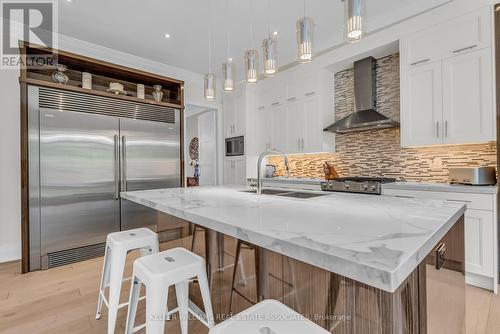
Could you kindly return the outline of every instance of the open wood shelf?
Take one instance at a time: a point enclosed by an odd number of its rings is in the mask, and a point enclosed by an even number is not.
[[[148,104],[178,109],[182,109],[185,107],[180,104],[168,102],[158,102],[154,100],[145,99],[141,99],[134,96],[123,95],[119,95],[109,92],[92,89],[92,90],[66,84],[61,84],[53,82],[30,78],[25,79],[20,79],[20,81],[29,84],[46,87],[64,90],[81,93],[89,94],[118,99]]]
[[[52,79],[52,74],[57,70],[52,66],[27,66],[21,72],[20,81],[30,84],[77,92],[102,96],[130,101],[174,108],[183,110],[183,81],[141,71],[75,54],[59,50],[54,50],[31,44],[25,43],[20,46],[27,58],[34,55],[54,56],[57,63],[65,65],[69,68],[65,73],[69,79],[66,84],[59,84]],[[118,82],[124,86],[125,95],[118,95],[107,91],[111,82]],[[92,89],[82,89],[82,72],[89,72],[92,76]],[[162,85],[163,99],[160,103],[154,100],[152,94],[154,85]],[[145,88],[145,99],[137,98],[137,84],[143,84]]]

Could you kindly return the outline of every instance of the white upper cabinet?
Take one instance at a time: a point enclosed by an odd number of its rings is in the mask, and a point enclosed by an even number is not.
[[[425,31],[416,33],[401,40],[401,143],[403,147],[442,144],[463,144],[495,141],[495,118],[492,67],[491,32],[489,10],[481,10],[439,25]]]
[[[223,111],[224,131],[224,135],[226,138],[233,137],[234,131],[234,126],[236,118],[235,101],[234,94],[229,94],[223,93]]]
[[[293,102],[300,99],[314,95],[317,91],[317,81],[314,73],[303,76],[299,80],[295,79],[290,79],[286,86],[286,102]]]
[[[318,97],[313,96],[313,97],[303,100],[302,104],[303,108],[303,113],[305,118],[306,130],[302,145],[303,152],[321,152],[323,148],[323,127],[321,115],[321,109],[320,101]]]
[[[256,98],[257,102],[257,110],[262,110],[278,106],[284,103],[285,90],[283,86],[279,77],[276,77],[265,80],[258,83],[257,90]]]
[[[279,106],[275,108],[268,111],[271,117],[272,127],[272,148],[285,152],[287,151],[287,137],[288,133],[287,128],[287,110],[285,106]]]
[[[259,154],[267,149],[272,148],[273,144],[273,119],[272,115],[269,110],[256,111],[256,116],[255,129],[253,138],[247,138],[247,140],[255,140],[256,142],[255,148]]]
[[[401,58],[404,66],[414,66],[426,62],[442,59],[467,50],[476,49],[480,49],[491,45],[491,20],[488,8],[483,9],[443,23],[413,34],[403,39],[402,48],[404,56]]]
[[[402,88],[401,103],[402,107],[401,118],[401,142],[403,146],[429,145],[442,143],[442,135],[441,131],[442,119],[441,66],[441,62],[433,62],[415,67],[401,73],[401,82]]]
[[[444,139],[446,143],[452,144],[494,140],[494,122],[492,90],[492,73],[491,50],[488,48],[464,54],[444,60],[442,69],[443,79],[443,105]]]
[[[324,151],[323,143],[324,139],[323,127],[330,124],[322,124],[330,121],[331,117],[325,117],[324,113],[333,112],[326,104],[332,100],[333,90],[327,85],[322,86],[323,82],[329,83],[326,73],[308,69],[301,68],[280,73],[272,78],[260,81],[255,88],[256,98],[253,135],[246,140],[255,141],[255,154],[259,154],[267,148],[275,148],[286,153],[307,153]]]
[[[297,102],[287,104],[286,112],[287,118],[286,127],[288,135],[287,137],[286,152],[291,154],[294,153],[299,153],[303,152],[303,143],[305,135],[306,119],[306,115],[303,108],[301,103]]]
[[[245,135],[245,102],[245,86],[237,86],[235,90],[231,93],[223,93],[223,97],[222,101],[223,105],[224,136],[227,138]]]

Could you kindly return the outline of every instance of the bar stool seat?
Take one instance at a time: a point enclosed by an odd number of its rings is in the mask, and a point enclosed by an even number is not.
[[[233,317],[219,324],[210,330],[208,334],[303,334],[329,334],[329,332],[291,309],[285,305],[275,300],[268,299],[256,304]]]
[[[118,309],[127,306],[128,303],[119,304],[120,294],[123,281],[128,279],[123,279],[123,273],[128,252],[135,250],[140,250],[141,256],[159,252],[159,244],[157,234],[148,228],[140,228],[136,229],[111,233],[107,235],[105,253],[97,306],[96,319],[99,320],[101,316],[101,311],[103,302],[108,308],[108,327],[107,332],[110,334],[114,333],[116,322]],[[105,290],[109,286],[109,295],[106,299]]]
[[[190,313],[210,329],[214,326],[214,319],[208,282],[206,272],[206,265],[204,259],[184,248],[179,247],[137,259],[134,263],[131,289],[130,294],[126,328],[125,333],[129,334],[146,327],[146,333],[164,333],[165,320],[169,319],[171,314],[178,311],[182,334],[188,334],[188,317]],[[136,315],[141,283],[146,286],[146,323],[133,328]],[[197,279],[201,293],[205,311],[204,313],[193,303],[189,299],[189,281],[192,277]],[[170,312],[167,310],[168,290],[171,285],[175,285],[178,307]]]

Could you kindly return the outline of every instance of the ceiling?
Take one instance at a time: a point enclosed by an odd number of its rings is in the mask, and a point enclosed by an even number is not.
[[[254,35],[254,45],[260,49],[261,40],[268,34],[268,21],[271,32],[278,31],[279,64],[284,65],[296,60],[295,23],[297,18],[303,14],[303,0],[252,0],[253,15],[251,13],[249,0],[104,0],[61,0],[59,8],[59,32],[65,35],[192,71],[202,73],[208,71],[208,32],[212,29],[212,69],[215,73],[220,74],[220,64],[227,58],[226,49],[226,31],[230,32],[230,47],[229,56],[236,61],[238,77],[242,76],[243,53],[250,45],[250,22],[253,16]],[[325,50],[343,42],[344,9],[342,0],[308,0],[306,3],[307,15],[312,17],[316,23],[315,34],[315,51]],[[412,16],[449,1],[445,0],[367,0],[367,21],[368,31],[373,31]],[[171,35],[169,39],[163,37],[167,33]]]

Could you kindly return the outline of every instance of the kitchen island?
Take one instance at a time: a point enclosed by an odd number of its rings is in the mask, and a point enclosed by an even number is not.
[[[236,312],[263,298],[279,299],[334,333],[437,333],[437,322],[447,324],[439,333],[460,333],[465,311],[465,289],[463,274],[463,215],[466,207],[463,203],[338,193],[314,193],[306,198],[297,198],[292,195],[257,195],[245,188],[217,187],[202,187],[153,190],[122,193],[122,197],[202,227],[205,231],[205,245],[215,312],[222,318],[227,312]],[[235,264],[222,256],[230,243],[221,243],[225,238],[244,241],[245,249],[253,251],[253,255]],[[235,267],[234,275],[239,274],[239,290],[247,290],[250,294],[236,293],[234,298],[243,297],[233,302],[231,276]],[[429,298],[429,291],[439,292],[453,303],[452,309],[440,310],[444,298]],[[428,271],[435,268],[442,269],[442,274],[436,274],[437,270]],[[441,242],[453,234],[446,244]]]

